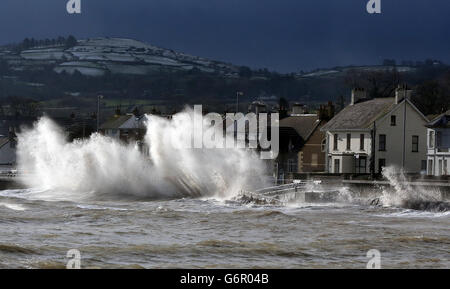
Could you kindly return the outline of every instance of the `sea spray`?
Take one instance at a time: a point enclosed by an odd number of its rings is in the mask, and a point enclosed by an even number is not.
[[[442,197],[440,191],[436,189],[426,188],[419,186],[412,186],[401,169],[391,166],[389,167],[384,167],[382,173],[384,177],[388,180],[393,190],[385,188],[382,192],[382,196],[380,198],[381,203],[385,206],[389,206],[411,208],[416,208],[420,209],[422,204],[428,207],[433,203],[439,205],[436,203],[442,202]]]
[[[178,114],[171,120],[155,116],[147,116],[147,133],[144,140],[149,147],[149,156],[143,155],[135,145],[127,145],[121,142],[99,134],[93,134],[89,139],[67,142],[65,133],[50,119],[43,117],[30,130],[26,130],[18,135],[18,166],[20,171],[25,173],[24,181],[27,186],[45,191],[47,197],[54,197],[58,199],[88,199],[140,198],[147,199],[191,197],[213,197],[228,198],[237,194],[239,190],[256,186],[264,186],[265,165],[254,152],[243,149],[193,149],[173,146],[170,140],[176,139],[192,128],[192,122],[186,121],[194,113],[190,109]]]

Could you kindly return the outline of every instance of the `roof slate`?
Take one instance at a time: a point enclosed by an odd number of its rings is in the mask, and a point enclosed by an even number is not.
[[[330,130],[330,131],[337,130],[347,130],[368,129],[372,123],[395,107],[395,98],[376,98],[370,100],[347,106],[341,111],[322,128],[321,131]]]
[[[121,115],[119,116],[115,116],[100,126],[100,129],[117,129],[122,125],[129,119],[133,116],[129,115]]]
[[[450,128],[450,110],[448,110],[448,111],[440,115],[427,124],[426,127],[433,128]]]
[[[4,146],[5,144],[9,143],[10,139],[9,137],[4,136],[0,136],[0,148]]]
[[[291,116],[280,120],[279,126],[281,130],[283,127],[292,128],[297,132],[302,139],[306,141],[309,137],[314,131],[320,123],[319,117],[316,115],[300,115],[298,116]]]

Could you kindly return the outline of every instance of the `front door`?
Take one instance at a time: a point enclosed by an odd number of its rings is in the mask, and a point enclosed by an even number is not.
[[[335,159],[334,162],[334,173],[336,173],[336,174],[340,173],[340,161],[339,159]]]
[[[383,169],[386,165],[386,160],[384,159],[379,159],[378,162],[378,173],[380,173],[381,174]]]
[[[356,159],[355,164],[355,172],[358,173],[365,173],[367,172],[366,167],[367,161],[367,157],[365,156],[360,156],[360,157]]]

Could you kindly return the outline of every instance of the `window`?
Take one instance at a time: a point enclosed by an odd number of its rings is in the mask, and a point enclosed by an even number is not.
[[[293,172],[297,172],[297,163],[295,159],[289,159],[288,162],[288,172],[292,173]]]
[[[361,157],[360,155],[360,157],[356,159],[355,166],[355,173],[366,173],[366,168],[367,158],[365,157]]]
[[[427,162],[426,160],[422,160],[421,163],[421,172],[426,172],[427,168]]]
[[[378,173],[382,173],[383,168],[386,167],[386,159],[379,159],[378,164]]]
[[[433,160],[429,159],[431,160],[428,160],[427,173],[429,175],[433,175]]]
[[[334,151],[337,151],[338,149],[338,134],[334,134],[334,140],[333,147]]]
[[[379,137],[379,151],[386,151],[386,135],[382,134],[380,134]]]
[[[321,150],[322,152],[326,152],[327,143],[326,141],[328,140],[324,139],[323,138],[321,145]]]
[[[334,173],[340,173],[340,161],[339,159],[335,159],[334,162]]]
[[[442,133],[441,131],[437,131],[436,134],[436,146],[437,148],[441,148],[442,146]]]
[[[391,126],[396,126],[396,117],[397,116],[393,115],[391,117]]]
[[[351,134],[347,134],[347,143],[346,148],[347,150],[351,150]]]
[[[434,131],[430,131],[429,134],[429,148],[433,149],[434,148],[435,140],[434,135],[435,137],[435,133]]]
[[[364,150],[365,135],[364,134],[360,134],[360,150]]]
[[[419,136],[412,136],[412,152],[418,152],[419,150]]]

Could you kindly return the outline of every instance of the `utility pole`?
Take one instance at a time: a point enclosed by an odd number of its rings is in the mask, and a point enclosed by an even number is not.
[[[102,99],[105,97],[102,95],[98,95],[97,98],[97,133],[99,132],[99,128],[100,114],[100,99]]]
[[[404,98],[403,103],[404,101],[403,123],[403,145],[402,164],[402,169],[404,172],[405,167],[406,153],[406,120],[407,106],[406,108],[407,102],[407,89],[406,85],[405,85],[403,93]]]
[[[83,125],[83,140],[85,138],[85,134],[86,120],[84,116],[82,121]]]
[[[374,120],[373,124],[373,128],[371,132],[371,148],[370,165],[370,169],[372,180],[376,179],[375,178],[376,162],[375,148],[376,150],[376,130],[377,130],[376,126],[376,122]],[[381,174],[381,170],[377,173]]]
[[[237,91],[236,94],[236,113],[240,112],[239,111],[239,96],[243,96],[244,94],[243,92],[239,91]]]

